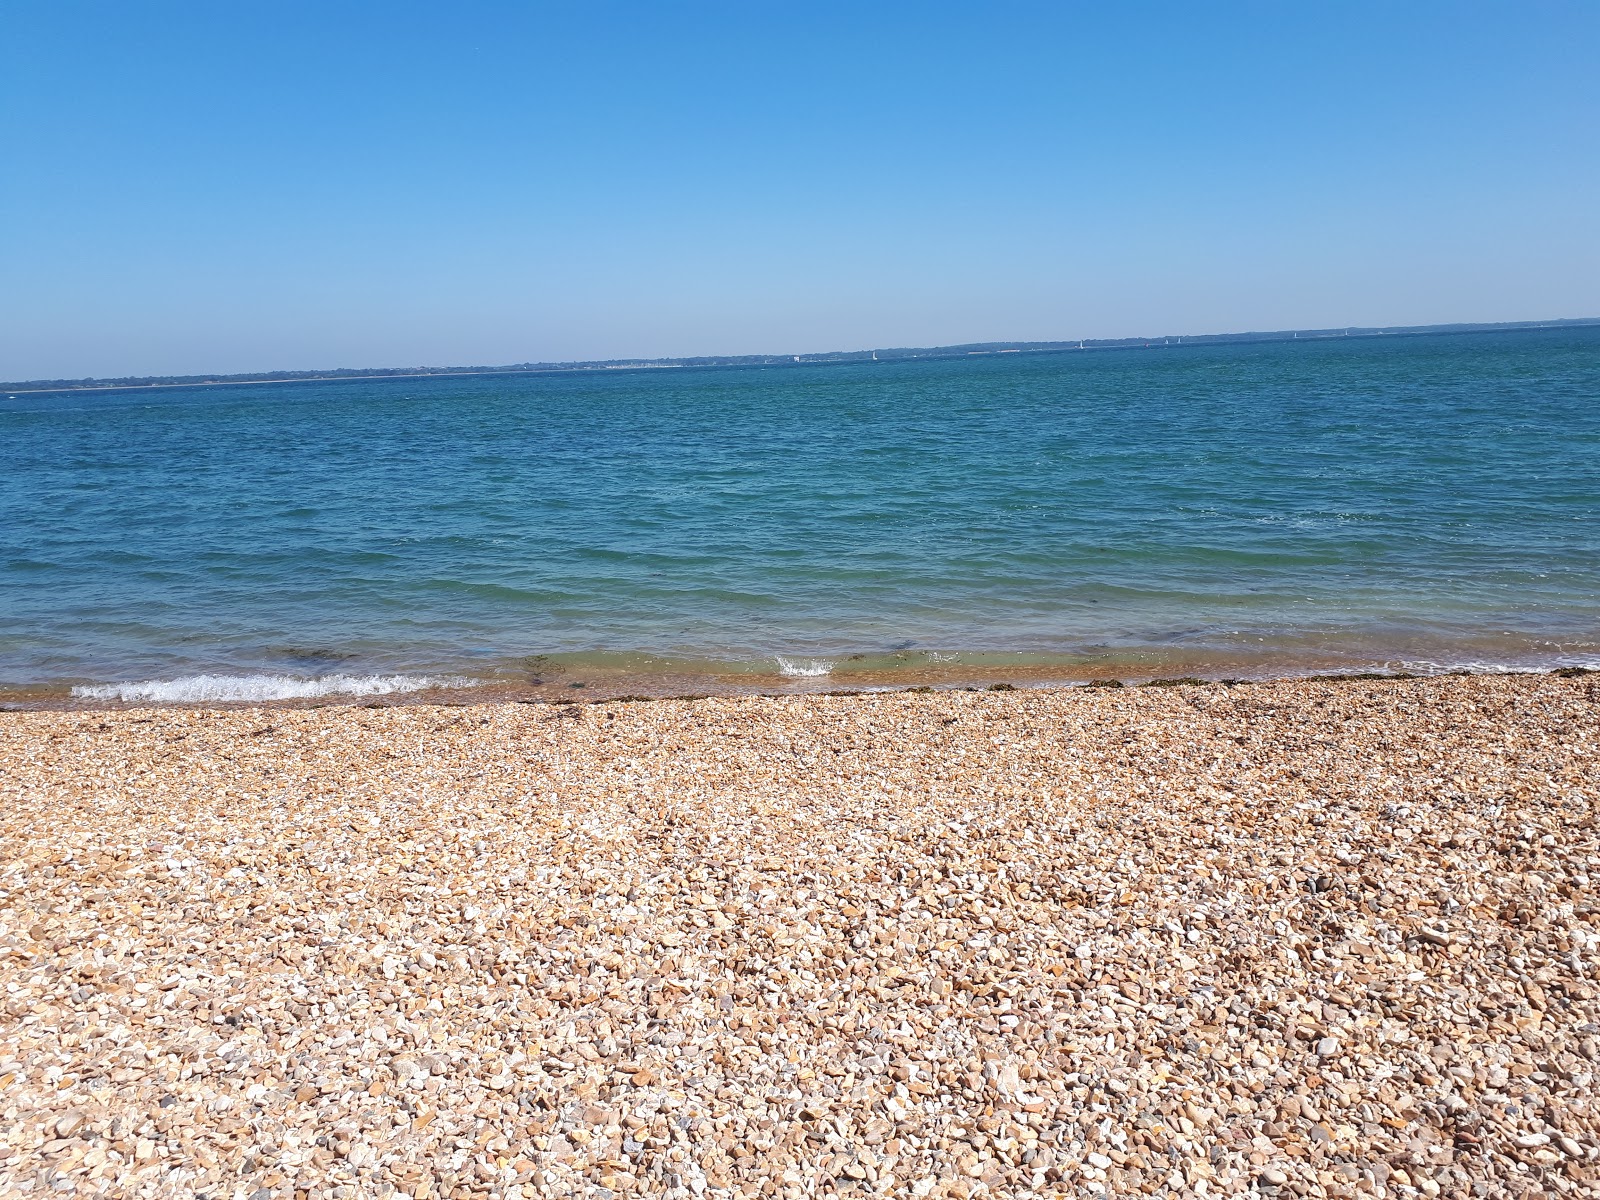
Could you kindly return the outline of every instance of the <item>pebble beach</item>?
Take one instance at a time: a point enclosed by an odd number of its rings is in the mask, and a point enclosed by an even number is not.
[[[0,1183],[5,1194],[324,1200],[352,1197],[1015,1197],[1055,1195],[1506,1196],[1600,1194],[1600,1118],[1591,1099],[1600,1044],[1599,674],[1532,675],[563,703],[0,713]]]

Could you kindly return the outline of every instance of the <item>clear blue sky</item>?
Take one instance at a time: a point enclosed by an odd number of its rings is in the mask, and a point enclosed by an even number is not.
[[[0,379],[815,350],[959,342],[1600,315],[1600,3],[1572,2],[1194,3],[565,3],[246,0],[9,0],[0,7]]]

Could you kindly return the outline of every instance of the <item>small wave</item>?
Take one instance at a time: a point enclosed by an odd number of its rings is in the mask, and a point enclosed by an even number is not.
[[[835,663],[823,660],[791,661],[779,656],[775,656],[782,675],[789,677],[822,677],[830,674]]]
[[[1422,675],[1435,675],[1451,673],[1481,674],[1485,675],[1543,673],[1562,668],[1579,667],[1587,669],[1600,669],[1600,656],[1575,654],[1542,655],[1533,654],[1509,659],[1490,659],[1466,658],[1398,660],[1397,669]]]
[[[84,699],[177,703],[207,701],[257,701],[314,698],[332,695],[367,696],[469,686],[478,681],[469,678],[399,675],[333,675],[316,678],[258,674],[243,676],[201,675],[172,679],[72,687],[72,696]]]

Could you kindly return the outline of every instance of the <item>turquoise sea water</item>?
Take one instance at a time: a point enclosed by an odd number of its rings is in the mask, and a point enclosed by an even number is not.
[[[419,676],[524,682],[685,673],[757,680],[972,674],[1023,666],[1047,674],[1275,673],[1352,667],[1527,667],[1600,662],[1600,328],[758,368],[672,369],[0,396],[0,684],[15,689],[165,680],[149,697],[387,689]]]

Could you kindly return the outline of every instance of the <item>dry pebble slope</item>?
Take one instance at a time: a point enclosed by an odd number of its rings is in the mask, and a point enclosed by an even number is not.
[[[0,728],[3,873],[0,1174],[9,1192],[272,1197],[408,1196],[1221,1193],[1424,1195],[1592,1194],[1600,1136],[1590,1099],[1596,1051],[1597,685],[1588,679],[1506,677],[1347,684],[724,700],[601,705],[13,715]]]

